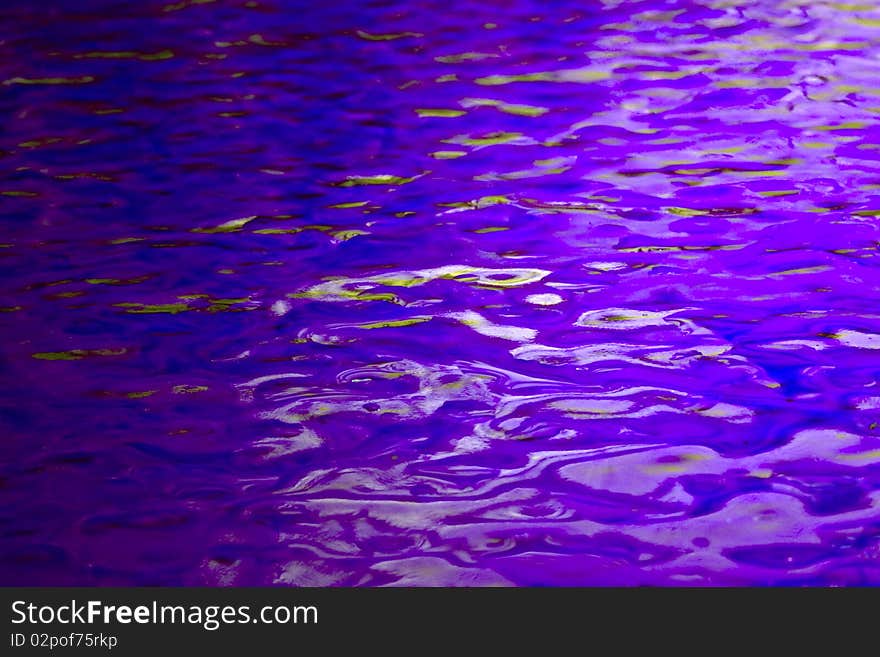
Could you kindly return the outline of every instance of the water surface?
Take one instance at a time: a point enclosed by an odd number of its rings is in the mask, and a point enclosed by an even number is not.
[[[877,305],[880,198],[880,9],[874,4],[805,0],[285,2],[227,0],[30,2],[8,0],[0,9],[0,339],[0,584],[168,585],[880,585],[880,312]]]

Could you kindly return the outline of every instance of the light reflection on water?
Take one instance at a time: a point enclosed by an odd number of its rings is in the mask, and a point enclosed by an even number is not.
[[[5,3],[0,10],[2,268],[0,578],[6,584],[288,584],[292,585],[877,584],[880,466],[880,321],[877,292],[880,11],[871,3],[741,0],[456,3],[423,2],[313,3],[252,1],[90,2]]]

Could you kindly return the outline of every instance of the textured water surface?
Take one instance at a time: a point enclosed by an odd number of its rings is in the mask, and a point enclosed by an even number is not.
[[[820,0],[353,1],[337,3],[227,0],[30,2],[7,0],[0,9],[0,277],[0,584],[559,585],[880,584],[880,230],[880,5]]]

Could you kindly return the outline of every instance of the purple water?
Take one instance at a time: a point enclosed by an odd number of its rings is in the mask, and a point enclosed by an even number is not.
[[[0,276],[0,372],[0,583],[111,585],[880,585],[880,229],[880,6],[815,0],[656,0],[443,2],[51,1],[5,1],[0,9]]]

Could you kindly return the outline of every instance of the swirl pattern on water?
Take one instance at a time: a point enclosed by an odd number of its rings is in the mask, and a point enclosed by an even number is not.
[[[609,0],[582,2],[436,2],[305,3],[280,0],[52,1],[45,6],[14,0],[0,7],[2,259],[0,584],[540,585],[880,584],[880,320],[878,286],[880,7],[823,0]]]

